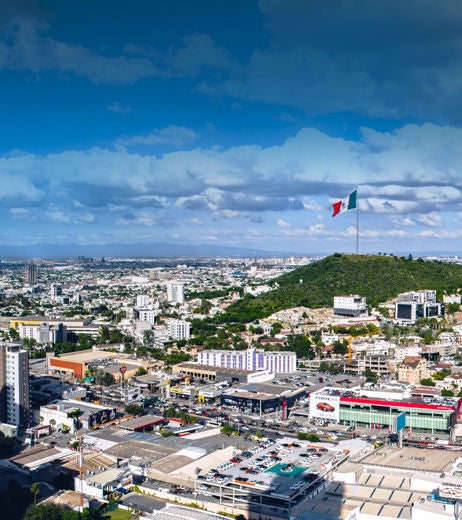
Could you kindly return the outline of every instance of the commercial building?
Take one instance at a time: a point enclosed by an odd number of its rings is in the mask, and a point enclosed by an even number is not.
[[[244,385],[237,388],[232,388],[224,389],[220,398],[221,405],[232,407],[242,412],[256,414],[265,414],[275,412],[280,412],[283,419],[287,418],[290,410],[299,401],[306,398],[307,394],[306,389],[287,385],[279,385],[250,383],[252,384]]]
[[[332,388],[326,388],[310,393],[310,420],[317,419],[369,428],[386,429],[392,428],[397,416],[404,412],[406,416],[406,427],[413,431],[425,430],[434,433],[448,433],[456,422],[458,411],[462,403],[462,398],[442,401],[425,402],[417,398],[408,398],[400,400],[393,396],[389,398],[381,397],[372,397],[373,392],[369,392],[370,397],[358,396],[353,392]]]
[[[40,407],[41,424],[46,425],[52,424],[57,428],[61,428],[65,426],[74,432],[80,428],[93,428],[112,421],[116,418],[116,409],[114,408],[93,404],[76,400],[57,400],[49,404]]]
[[[297,371],[297,355],[293,352],[278,351],[276,352],[266,352],[253,347],[244,351],[222,350],[205,350],[199,353],[197,360],[199,364],[242,370],[254,371],[265,370],[272,374],[281,373],[291,373]]]
[[[367,314],[366,298],[362,297],[358,295],[351,295],[349,296],[338,296],[334,297],[334,314],[341,316],[356,317],[361,316]]]
[[[21,349],[21,344],[10,344],[4,343],[0,345],[0,421],[5,422],[11,425],[22,427],[28,427],[30,420],[29,358],[29,351]]]
[[[85,376],[85,372],[91,367],[99,367],[103,368],[111,363],[115,363],[120,354],[113,352],[90,350],[85,350],[61,355],[59,356],[47,355],[48,369],[49,373],[61,373],[66,374],[74,378],[82,380]]]
[[[184,362],[172,366],[172,375],[179,377],[187,377],[204,381],[211,382],[246,383],[267,381],[273,379],[273,375],[267,371],[253,371],[216,367],[201,364],[193,362]]]
[[[422,290],[424,291],[410,292],[399,294],[395,307],[395,319],[399,321],[412,323],[421,318],[428,318],[441,316],[443,311],[442,304],[436,301],[436,290]]]

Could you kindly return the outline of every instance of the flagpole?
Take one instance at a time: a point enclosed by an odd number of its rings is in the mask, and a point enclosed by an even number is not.
[[[356,200],[356,253],[358,256],[359,252],[359,207],[358,200]]]

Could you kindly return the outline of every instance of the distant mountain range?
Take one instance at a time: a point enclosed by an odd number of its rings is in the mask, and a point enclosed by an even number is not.
[[[118,244],[96,245],[86,245],[66,244],[62,245],[50,244],[33,244],[25,246],[0,246],[0,257],[7,258],[68,258],[80,256],[93,257],[152,258],[199,257],[252,257],[256,255],[260,257],[269,257],[310,256],[305,253],[291,251],[283,252],[266,251],[243,247],[237,247],[221,245],[200,244],[196,245],[158,242],[157,243]]]

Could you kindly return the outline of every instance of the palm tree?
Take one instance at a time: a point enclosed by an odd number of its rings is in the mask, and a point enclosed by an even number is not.
[[[38,483],[37,482],[33,482],[30,488],[30,492],[34,495],[34,507],[36,504],[37,497],[40,493],[40,487]]]

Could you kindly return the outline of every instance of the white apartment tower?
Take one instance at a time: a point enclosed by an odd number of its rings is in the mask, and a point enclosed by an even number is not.
[[[167,321],[167,335],[171,338],[175,340],[189,339],[191,335],[191,323],[184,320],[171,319]]]
[[[0,421],[16,426],[29,427],[30,402],[29,383],[29,352],[26,350],[22,350],[18,344],[0,344]]]
[[[184,304],[184,285],[180,283],[174,282],[169,282],[167,285],[167,300],[169,303],[180,304]]]

